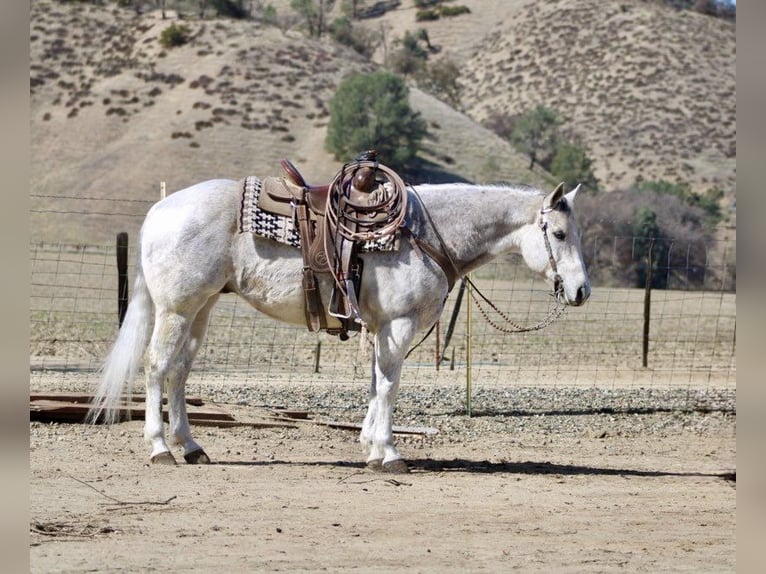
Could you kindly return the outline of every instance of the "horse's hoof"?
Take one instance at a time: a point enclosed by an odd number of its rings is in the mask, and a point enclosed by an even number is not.
[[[384,472],[398,474],[406,474],[410,473],[409,468],[406,463],[403,459],[398,459],[383,463],[382,467]]]
[[[198,449],[184,455],[185,461],[189,464],[210,464],[211,461],[207,454],[202,449]]]
[[[155,455],[150,458],[151,464],[172,465],[177,465],[176,461],[171,452],[165,451]]]
[[[377,459],[373,460],[367,461],[367,468],[375,472],[383,472],[384,470],[383,466],[382,461],[381,459]]]

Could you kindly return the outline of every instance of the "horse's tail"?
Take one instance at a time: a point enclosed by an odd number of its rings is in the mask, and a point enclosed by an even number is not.
[[[136,275],[133,292],[124,320],[117,337],[100,371],[100,381],[87,416],[88,423],[96,423],[103,414],[102,422],[112,424],[118,421],[120,403],[124,392],[130,397],[132,390],[132,383],[138,373],[151,332],[153,305],[141,268],[140,247],[136,269]]]

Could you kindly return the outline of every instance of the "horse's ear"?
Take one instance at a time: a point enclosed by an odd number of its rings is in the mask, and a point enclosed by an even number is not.
[[[581,186],[581,184],[578,184],[573,190],[569,192],[564,196],[567,201],[570,205],[574,202],[575,197]]]
[[[564,195],[564,182],[561,182],[551,193],[546,196],[543,202],[543,210],[547,211],[555,209],[561,199]]]

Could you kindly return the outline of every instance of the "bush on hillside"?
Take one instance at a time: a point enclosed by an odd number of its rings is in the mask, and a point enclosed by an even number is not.
[[[190,30],[187,25],[173,23],[161,32],[159,41],[162,46],[166,48],[171,48],[180,46],[186,44],[190,38]]]
[[[470,7],[463,5],[458,5],[456,6],[441,6],[439,10],[441,16],[450,17],[471,13]]]
[[[419,44],[419,36],[408,31],[406,31],[401,39],[396,41],[397,48],[391,52],[388,58],[387,64],[390,69],[399,74],[406,76],[413,76],[421,72],[425,68],[428,55],[428,50]]]
[[[332,38],[337,42],[346,46],[350,47],[360,54],[367,58],[371,58],[379,42],[374,33],[361,26],[354,26],[348,17],[343,16],[332,21],[329,26],[329,32]]]
[[[427,9],[423,10],[417,10],[415,18],[417,22],[421,22],[434,21],[440,19],[440,14],[438,10],[434,9]]]
[[[459,108],[462,89],[458,80],[460,75],[460,69],[458,65],[450,59],[445,57],[431,64],[424,67],[417,75],[416,80],[419,87],[455,108]]]

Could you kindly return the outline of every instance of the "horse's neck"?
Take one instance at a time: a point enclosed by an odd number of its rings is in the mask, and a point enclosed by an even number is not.
[[[462,275],[490,261],[500,255],[517,251],[519,244],[519,234],[526,225],[534,221],[535,213],[540,207],[543,196],[533,190],[494,186],[477,186],[464,184],[418,186],[416,189],[428,211],[449,253]],[[433,240],[436,236],[427,223],[420,232]]]

